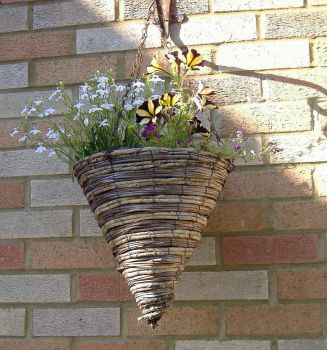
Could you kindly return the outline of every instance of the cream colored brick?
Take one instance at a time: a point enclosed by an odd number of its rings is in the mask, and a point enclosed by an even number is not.
[[[30,100],[34,100],[38,98],[44,101],[45,108],[50,106],[54,108],[58,114],[62,113],[64,109],[61,101],[57,102],[53,101],[48,101],[48,97],[49,97],[52,91],[50,89],[45,91],[28,91],[20,92],[0,93],[0,106],[6,106],[6,108],[0,108],[0,118],[15,118],[20,117],[23,109],[28,104]],[[71,97],[71,92],[68,88],[67,92]]]
[[[319,66],[327,66],[327,40],[320,40],[316,43],[315,50],[315,64]]]
[[[311,4],[314,5],[327,5],[327,0],[311,0]]]
[[[84,237],[93,236],[102,236],[101,231],[97,224],[96,220],[94,218],[93,213],[89,210],[91,209],[81,209],[80,212],[80,236]]]
[[[76,31],[76,50],[78,54],[87,53],[104,52],[108,52],[126,50],[132,50],[138,48],[143,26],[141,23],[125,23],[109,27],[85,29],[80,29]],[[161,47],[161,36],[160,32],[156,26],[151,25],[148,30],[148,38],[146,42],[146,48]]]
[[[33,309],[33,335],[36,336],[118,336],[120,333],[120,308],[78,308],[76,309]]]
[[[325,340],[306,340],[303,339],[299,340],[278,340],[278,350],[326,350],[327,348],[327,341]]]
[[[241,340],[222,341],[216,340],[212,340],[208,341],[204,340],[179,340],[175,342],[175,350],[270,350],[270,341]]]
[[[256,29],[256,20],[255,15],[251,15],[233,16],[235,15],[218,16],[220,15],[200,18],[191,18],[186,22],[181,25],[179,24],[172,25],[171,35],[173,42],[177,45],[194,45],[209,44],[247,40],[252,40],[257,38]]]
[[[271,9],[282,8],[303,7],[305,1],[301,0],[259,0],[255,1],[249,0],[228,0],[224,1],[218,0],[214,0],[213,7],[213,12],[219,12],[253,10]]]
[[[293,134],[276,137],[271,137],[268,141],[275,141],[279,146],[283,148],[283,151],[274,155],[271,155],[271,163],[274,164],[291,163],[314,162],[318,162],[327,161],[327,137],[323,135],[319,135],[312,133],[304,133],[306,134],[295,135]]]
[[[327,34],[327,11],[320,11],[310,12],[295,12],[276,14],[268,14],[263,17],[263,34],[265,38],[282,38],[305,37],[312,37],[323,36]]]
[[[259,70],[285,68],[291,68],[306,67],[310,66],[310,62],[309,43],[307,42],[296,40],[291,41],[275,41],[259,43],[233,44],[226,44],[219,47],[216,56],[216,61],[219,65],[219,69],[225,71],[250,70]]]
[[[39,175],[62,174],[68,174],[68,165],[64,163],[55,157],[48,157],[48,155],[44,153],[40,154],[35,152],[32,148],[31,150],[20,150],[14,151],[0,152],[0,177],[17,176]]]
[[[25,309],[20,309],[16,308],[14,309],[10,308],[12,309],[0,309],[0,336],[24,336],[25,334]]]
[[[267,271],[224,271],[222,272],[184,272],[176,289],[176,300],[233,300],[268,299],[268,276]]]
[[[278,72],[278,74],[272,74],[271,76],[268,74],[264,76],[265,80],[263,80],[263,99],[276,101],[287,100],[295,100],[313,97],[326,96],[327,69],[323,68],[311,68],[313,69],[308,69],[297,71]]]
[[[218,111],[221,121],[221,132],[225,135],[235,134],[237,128],[241,127],[245,129],[247,133],[260,133],[281,132],[300,131],[311,130],[311,111],[310,107],[306,101],[297,102],[266,103],[256,104],[239,104],[221,107]]]
[[[317,190],[319,196],[327,196],[327,164],[320,164],[322,165],[317,165],[314,175],[315,183]]]
[[[216,258],[216,250],[215,246],[216,246],[215,238],[213,237],[202,237],[202,238],[194,252],[193,256],[191,258],[188,263],[188,265],[214,265],[217,263]]]
[[[77,182],[77,181],[72,182],[72,179],[61,179],[57,180],[35,180],[31,181],[31,207],[48,206],[53,206],[76,205],[88,205],[82,190]]]
[[[27,238],[60,237],[68,237],[72,236],[72,212],[69,210],[57,210],[55,211],[23,211],[1,212],[0,215],[0,239]]]
[[[123,15],[124,19],[134,19],[145,18],[147,14],[148,6],[148,0],[129,0],[123,2]],[[177,0],[176,2],[177,12],[184,14],[196,14],[205,13],[209,11],[208,0]],[[165,4],[163,1],[163,9]]]
[[[28,29],[28,6],[14,6],[16,7],[8,6],[2,6],[0,12],[0,32],[5,32],[22,31]]]
[[[41,3],[33,6],[33,28],[35,29],[57,27],[76,25],[82,25],[92,23],[98,23],[112,21],[115,19],[115,0],[73,0],[69,1],[61,1]]]
[[[32,302],[36,303],[63,302],[70,302],[70,276],[68,275],[0,275],[0,302],[5,303],[25,303]]]
[[[0,67],[0,89],[5,89],[18,88],[27,87],[28,85],[28,65],[27,61],[22,63],[12,64],[1,64]]]

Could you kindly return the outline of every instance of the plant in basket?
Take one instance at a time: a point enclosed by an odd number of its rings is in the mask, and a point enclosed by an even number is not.
[[[126,85],[114,81],[110,71],[106,74],[95,73],[91,80],[80,87],[78,100],[73,100],[61,82],[49,98],[49,103],[60,100],[65,107],[63,117],[55,117],[56,111],[38,98],[22,111],[31,129],[22,135],[17,128],[12,132],[20,141],[31,140],[36,144],[36,153],[47,152],[49,156],[56,155],[73,166],[73,173],[82,188],[102,232],[111,246],[120,272],[124,275],[142,313],[141,319],[145,319],[154,328],[174,295],[174,286],[198,243],[210,213],[213,209],[236,158],[249,159],[260,156],[264,153],[281,151],[274,145],[268,145],[258,154],[244,147],[245,139],[244,129],[238,129],[235,135],[222,141],[216,131],[208,113],[212,109],[216,109],[215,92],[201,82],[196,83],[188,77],[192,71],[201,69],[204,63],[203,56],[194,49],[169,51],[161,64],[155,56],[149,65],[146,76],[132,80]],[[138,72],[145,38],[143,37],[133,75]],[[48,128],[43,134],[38,126],[40,120],[47,122]]]

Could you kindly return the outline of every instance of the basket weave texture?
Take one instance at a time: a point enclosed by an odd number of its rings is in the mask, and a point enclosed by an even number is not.
[[[125,277],[142,313],[141,319],[146,319],[149,325],[155,327],[174,296],[174,287],[188,260],[192,255],[201,237],[202,232],[206,225],[208,216],[213,209],[232,166],[229,162],[209,153],[192,148],[182,149],[153,148],[118,149],[110,153],[103,152],[85,158],[74,166],[74,175],[82,188],[102,232],[111,246],[118,266],[118,270]]]

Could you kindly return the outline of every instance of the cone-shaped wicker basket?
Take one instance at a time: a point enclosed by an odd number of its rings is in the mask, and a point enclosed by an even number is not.
[[[82,188],[102,232],[111,246],[118,265],[118,271],[124,275],[142,313],[141,319],[145,319],[154,328],[174,295],[174,287],[188,260],[192,255],[200,239],[210,213],[214,207],[231,167],[229,162],[209,153],[192,148],[182,149],[154,148],[133,148],[100,153],[85,158],[74,166],[74,174]]]

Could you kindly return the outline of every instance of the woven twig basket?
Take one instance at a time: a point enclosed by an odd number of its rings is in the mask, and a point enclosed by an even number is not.
[[[143,148],[115,150],[108,155],[106,152],[96,154],[82,160],[74,166],[74,174],[82,188],[102,232],[111,246],[118,265],[118,270],[125,277],[142,313],[141,319],[145,319],[154,328],[163,314],[168,304],[174,298],[174,287],[188,260],[192,255],[201,237],[201,233],[206,226],[207,218],[214,207],[231,167],[229,162],[209,153],[193,149]]]

